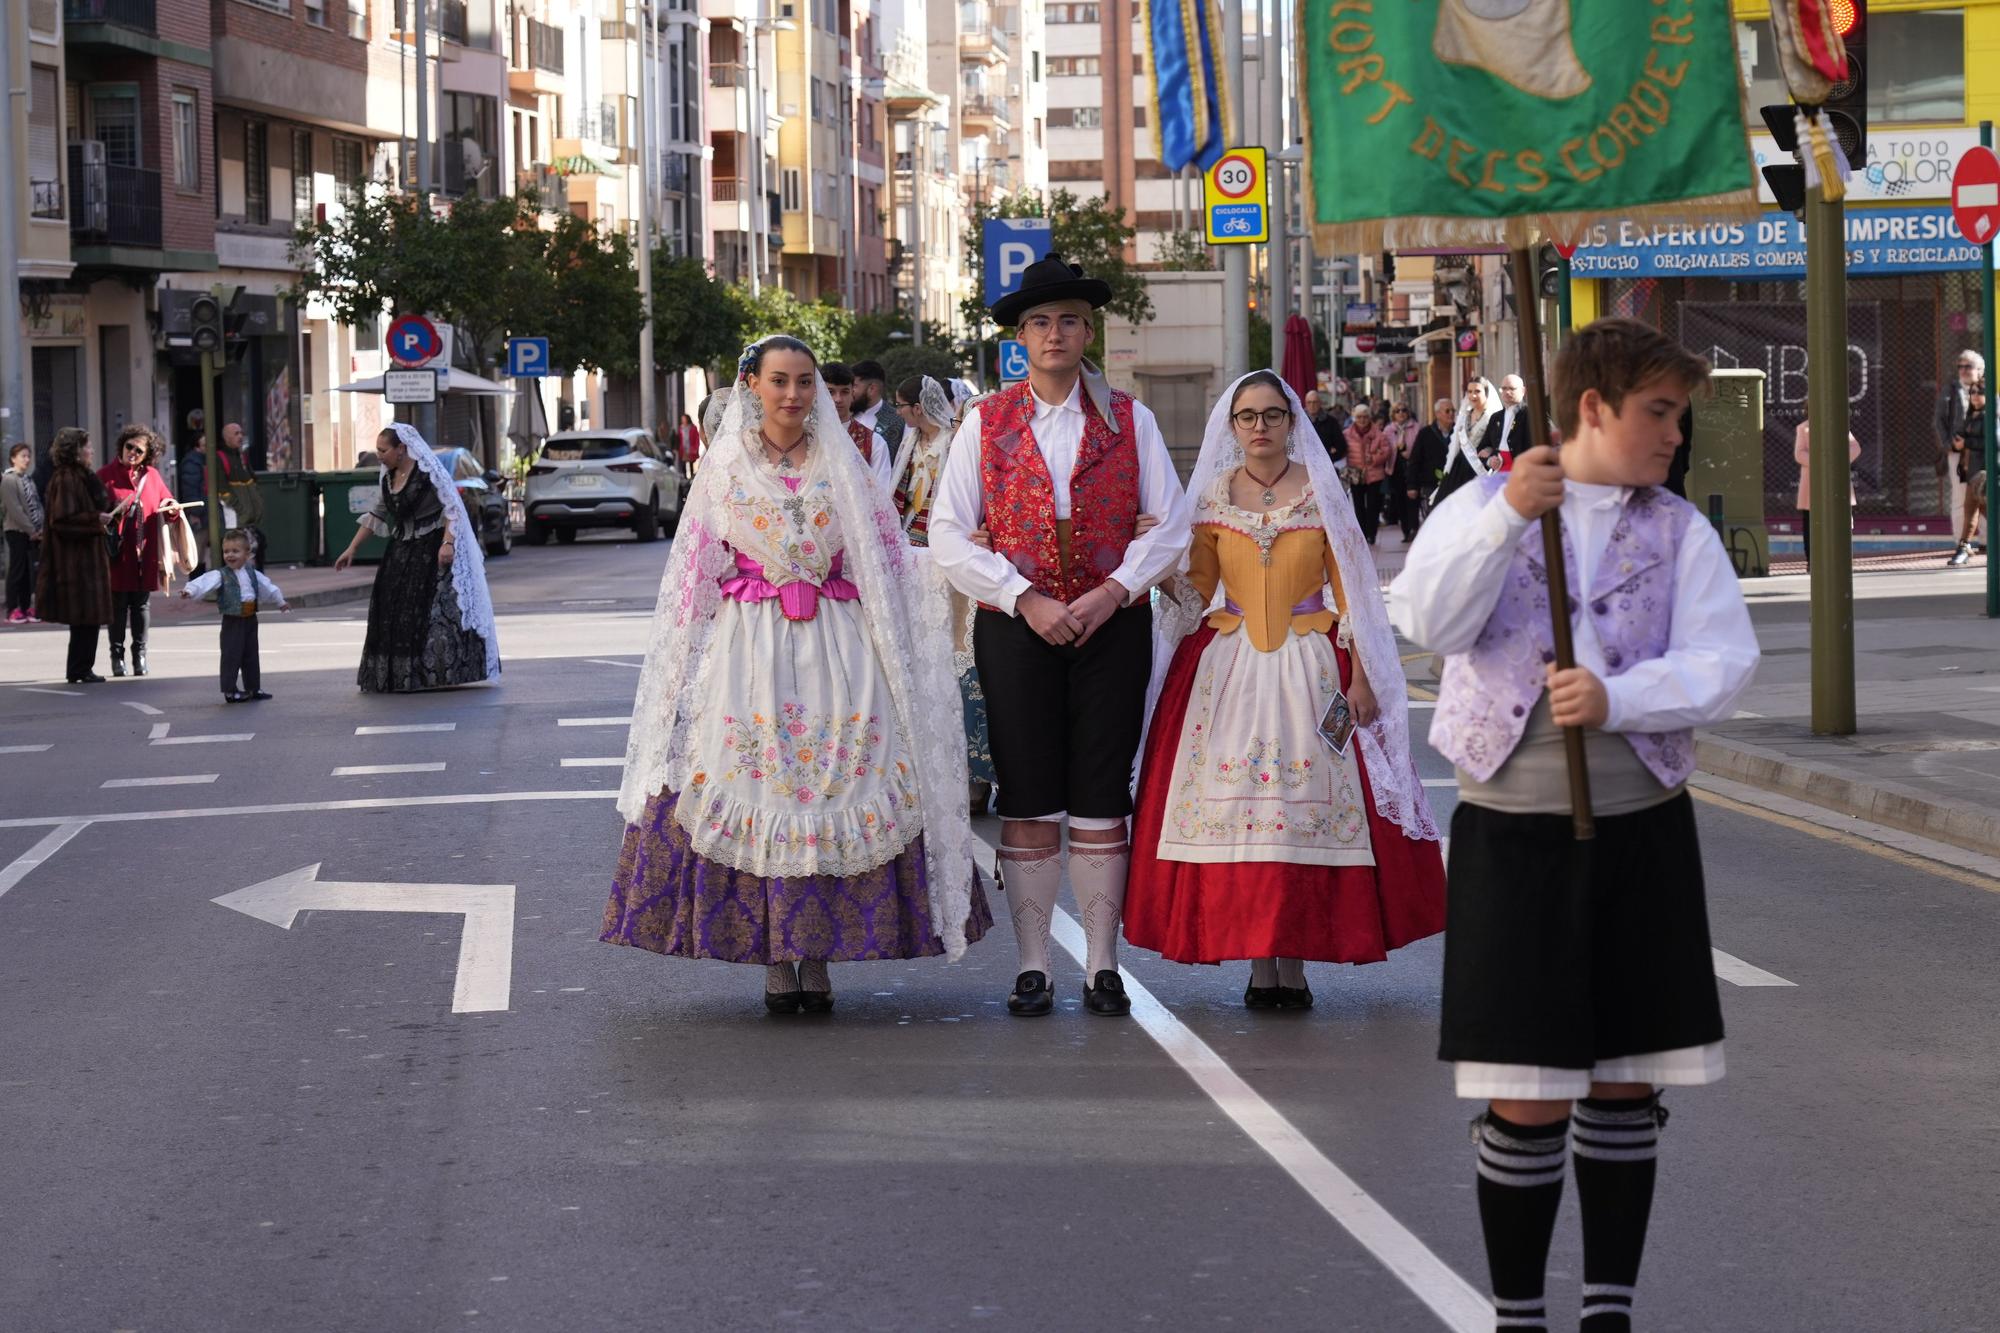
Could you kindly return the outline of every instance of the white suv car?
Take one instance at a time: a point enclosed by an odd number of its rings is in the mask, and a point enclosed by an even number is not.
[[[573,542],[582,527],[630,527],[640,541],[652,541],[677,529],[681,509],[682,479],[677,467],[666,460],[647,432],[640,428],[564,431],[548,437],[527,476],[525,506],[526,539],[533,544],[546,544],[552,531],[561,542]]]

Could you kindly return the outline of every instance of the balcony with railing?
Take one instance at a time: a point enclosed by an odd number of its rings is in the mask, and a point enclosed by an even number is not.
[[[991,22],[986,6],[977,4],[961,4],[960,8],[959,49],[962,58],[974,62],[992,62],[1005,59],[1005,49]]]
[[[517,25],[508,78],[510,92],[530,95],[559,94],[564,91],[565,54],[564,29],[524,16]]]
[[[66,42],[77,46],[120,45],[116,28],[150,37],[157,35],[157,0],[62,0]]]
[[[101,246],[159,250],[162,245],[162,179],[159,171],[98,161],[85,161],[82,145],[70,146],[70,178],[73,194],[69,223],[73,243],[80,246]]]
[[[30,216],[37,219],[60,220],[64,215],[64,194],[62,181],[30,179]]]
[[[463,46],[468,43],[469,25],[468,0],[436,0],[440,36]]]
[[[965,94],[962,100],[962,118],[961,133],[971,137],[1005,133],[1012,125],[1010,104],[1007,98],[979,92]]]
[[[542,213],[561,214],[569,211],[568,185],[567,178],[548,164],[538,163],[517,173],[517,187],[522,193],[532,189],[537,196],[539,209]]]

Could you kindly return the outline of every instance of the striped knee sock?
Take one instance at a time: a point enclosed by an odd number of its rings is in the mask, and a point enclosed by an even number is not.
[[[1546,1330],[1547,1318],[1543,1293],[1548,1252],[1562,1192],[1567,1124],[1562,1121],[1540,1126],[1521,1126],[1506,1120],[1489,1110],[1473,1122],[1478,1151],[1477,1192],[1499,1330]]]
[[[1656,1095],[1631,1100],[1585,1099],[1574,1105],[1571,1138],[1582,1218],[1584,1273],[1580,1333],[1629,1333],[1635,1285],[1643,1252],[1655,1183],[1659,1131],[1667,1116]]]

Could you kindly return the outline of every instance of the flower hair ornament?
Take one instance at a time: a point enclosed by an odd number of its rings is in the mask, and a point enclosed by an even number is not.
[[[746,382],[749,374],[756,363],[764,341],[760,339],[747,345],[739,357],[737,364],[737,380],[739,384]]]

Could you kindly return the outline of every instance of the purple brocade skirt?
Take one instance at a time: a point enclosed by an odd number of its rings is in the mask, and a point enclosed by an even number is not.
[[[944,946],[929,917],[927,870],[921,833],[892,860],[858,875],[765,878],[712,861],[696,853],[674,813],[678,794],[664,791],[649,799],[641,822],[627,827],[600,940],[672,956],[761,964],[808,960],[855,961],[942,955]],[[971,908],[965,928],[968,943],[980,939],[993,922],[978,875],[974,869]]]

